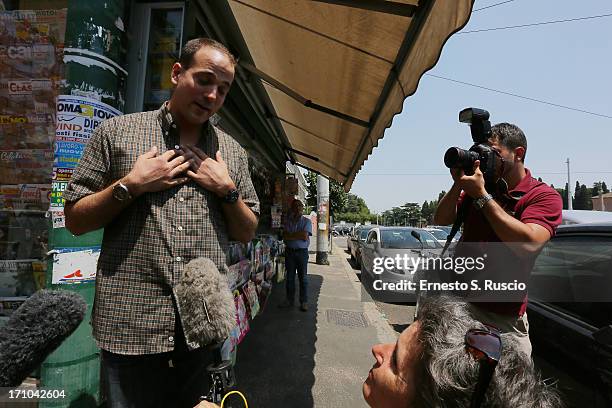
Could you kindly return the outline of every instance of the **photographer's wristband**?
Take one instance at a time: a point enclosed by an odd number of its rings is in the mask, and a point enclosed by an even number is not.
[[[486,203],[494,198],[491,194],[487,194],[479,198],[475,199],[473,203],[475,208],[478,210],[482,210],[482,209],[486,204]]]

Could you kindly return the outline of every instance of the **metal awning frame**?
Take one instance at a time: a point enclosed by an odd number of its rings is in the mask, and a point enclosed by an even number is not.
[[[205,0],[195,0],[197,4],[213,32],[211,36],[221,41],[240,58],[235,80],[258,114],[266,124],[275,143],[292,163],[298,162],[296,155],[315,161],[344,177],[345,188],[351,185],[359,169],[363,164],[364,150],[377,146],[379,137],[372,141],[372,131],[383,124],[378,123],[391,92],[401,92],[404,100],[414,93],[416,89],[407,94],[399,78],[399,74],[404,68],[432,10],[436,0],[420,0],[418,6],[391,1],[367,0],[354,1],[346,0],[311,0],[316,2],[363,9],[378,12],[411,17],[410,24],[394,61],[375,55],[360,48],[280,17],[265,10],[261,10],[240,0],[209,2]],[[302,95],[256,67],[229,3],[231,1],[238,3],[339,44],[383,61],[391,66],[371,117],[366,120],[349,115],[319,104],[309,99],[307,95]],[[343,150],[351,150],[335,143],[279,116],[265,88],[266,84],[288,96],[304,106],[364,128],[364,133],[352,157],[348,174],[341,172],[331,164],[322,162],[320,158],[296,149],[290,142],[283,126],[284,123]],[[385,123],[383,129],[390,126]],[[223,22],[222,29],[219,21]]]

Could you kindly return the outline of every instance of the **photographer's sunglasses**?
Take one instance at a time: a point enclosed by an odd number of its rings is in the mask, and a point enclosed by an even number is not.
[[[493,374],[501,355],[502,345],[501,338],[496,328],[487,325],[487,329],[469,329],[465,336],[465,343],[466,349],[480,364],[478,382],[472,395],[470,408],[479,408],[481,405],[488,387],[492,378]]]

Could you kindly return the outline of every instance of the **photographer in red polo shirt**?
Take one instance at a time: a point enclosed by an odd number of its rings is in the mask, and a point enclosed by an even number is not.
[[[485,180],[477,159],[474,163],[474,175],[466,176],[463,170],[456,168],[450,169],[454,182],[450,190],[440,201],[434,217],[435,223],[442,225],[452,224],[457,217],[457,209],[467,195],[473,200],[464,216],[464,231],[456,253],[461,250],[461,243],[478,242],[494,242],[519,243],[534,255],[530,257],[508,255],[513,259],[494,259],[492,264],[509,263],[516,265],[516,276],[528,276],[539,249],[533,250],[528,246],[539,248],[553,236],[557,226],[561,223],[562,205],[561,197],[553,188],[533,178],[524,164],[527,147],[526,137],[519,127],[507,123],[501,123],[491,127],[491,136],[487,143],[503,160],[504,166],[500,177],[504,182],[496,184],[503,186],[507,185],[506,191],[497,191],[490,195],[485,188]],[[520,342],[522,350],[530,356],[531,346],[528,333],[528,324],[526,312],[527,298],[526,293],[522,302],[490,303],[472,303],[474,318],[484,323],[491,324],[506,333],[513,333]]]

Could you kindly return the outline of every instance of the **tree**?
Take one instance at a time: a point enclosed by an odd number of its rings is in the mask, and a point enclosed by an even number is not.
[[[335,180],[330,180],[330,215],[334,216],[345,211],[348,195],[345,191],[343,186]]]
[[[330,178],[329,183],[330,194],[329,198],[330,208],[330,215],[334,217],[345,210],[347,202],[347,194],[341,184]],[[307,205],[313,208],[317,209],[317,174],[308,170],[305,177],[307,182]]]
[[[433,216],[433,209],[431,205],[428,201],[424,201],[424,202],[421,208],[421,216],[425,219],[427,223],[431,223]],[[433,204],[433,200],[431,203]]]
[[[446,191],[442,190],[438,195],[438,199],[436,200],[432,200],[429,205],[430,211],[431,214],[429,218],[424,216],[424,217],[428,223],[433,223],[433,218],[437,210],[437,206],[438,206],[440,200],[446,195]]]
[[[591,210],[593,209],[592,204],[592,195],[590,189],[585,186],[587,185],[581,185],[582,206],[584,210]]]
[[[343,212],[350,213],[370,213],[370,212],[364,200],[360,197],[351,193],[347,193],[347,202]]]
[[[555,188],[551,183],[551,187],[557,191],[561,197],[563,205],[563,209],[567,209],[567,189],[559,188]]]
[[[367,221],[376,222],[376,214],[372,214],[365,202],[362,198],[349,192],[346,196],[346,203],[342,212],[335,213],[335,220],[340,221],[344,221],[354,223],[358,222],[363,223]]]
[[[313,208],[317,209],[317,176],[315,172],[308,171],[305,176],[307,184],[307,205]]]
[[[421,207],[416,203],[406,203],[401,207],[404,218],[402,221],[405,220],[404,225],[416,226],[422,216],[421,211]]]
[[[573,208],[577,210],[592,210],[591,189],[589,189],[583,184],[581,185],[577,180],[576,184],[576,188],[574,196],[573,204]]]
[[[580,185],[579,181],[576,181],[576,184],[574,188],[574,192],[572,201],[572,205],[573,209],[582,209],[580,204],[578,204],[582,202],[581,192],[580,189]]]
[[[605,194],[609,193],[609,190],[605,182],[601,181],[599,182],[595,182],[592,187],[591,192],[592,198],[601,194]]]
[[[595,182],[592,187],[591,192],[592,196],[596,196],[600,195],[601,191],[601,183],[599,182]]]

